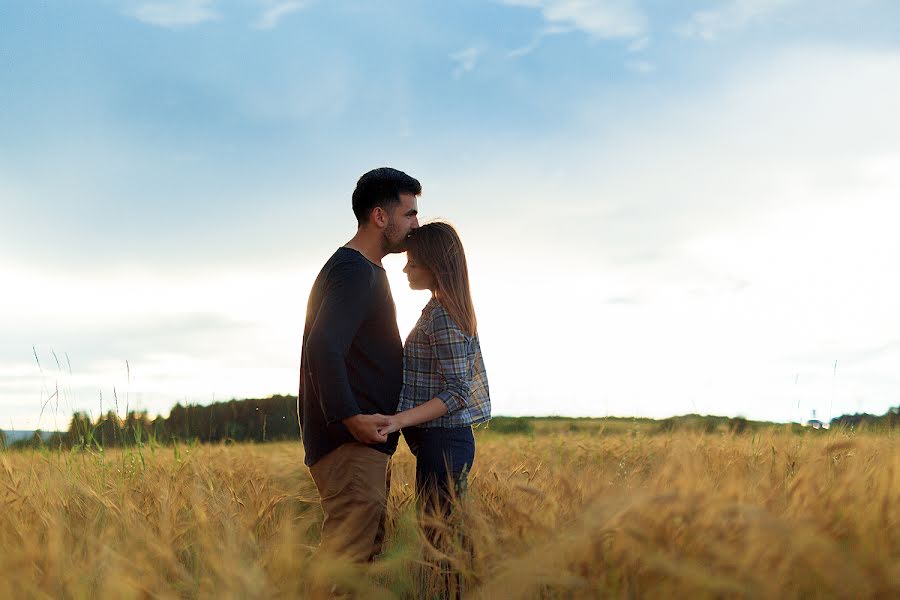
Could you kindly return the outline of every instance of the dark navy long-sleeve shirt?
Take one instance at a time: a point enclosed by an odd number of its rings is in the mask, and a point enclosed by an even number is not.
[[[310,292],[303,338],[300,388],[298,408],[306,464],[310,466],[339,446],[356,440],[341,421],[356,414],[395,414],[402,382],[403,349],[396,320],[396,310],[385,271],[355,250],[343,247],[338,249],[321,270]],[[386,443],[371,446],[390,455],[396,449],[399,433],[389,435]]]

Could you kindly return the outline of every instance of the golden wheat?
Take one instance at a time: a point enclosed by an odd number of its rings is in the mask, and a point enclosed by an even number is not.
[[[532,437],[480,434],[469,494],[459,509],[473,550],[473,559],[457,545],[444,548],[447,560],[463,573],[468,597],[503,598],[681,597],[702,598],[900,598],[900,456],[895,435],[794,435],[773,431],[741,436],[693,433],[603,435],[576,433]],[[390,535],[385,553],[373,566],[358,567],[315,555],[321,513],[298,443],[263,445],[221,445],[82,453],[25,451],[0,453],[0,596],[28,598],[290,598],[327,595],[334,581],[349,595],[368,598],[420,598],[435,594],[428,553],[418,531],[412,487],[415,463],[402,444],[393,462]]]

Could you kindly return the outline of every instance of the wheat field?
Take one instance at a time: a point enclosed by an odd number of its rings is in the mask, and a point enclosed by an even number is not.
[[[463,573],[468,598],[900,598],[900,458],[896,435],[830,433],[799,435],[774,430],[748,435],[673,432],[664,434],[581,432],[534,436],[479,433],[468,495],[459,508],[474,555],[449,547],[447,560]],[[322,514],[298,442],[255,445],[154,446],[102,452],[24,451],[0,453],[0,598],[327,598],[335,581],[344,596],[366,598],[422,598],[434,595],[430,555],[419,532],[413,495],[414,462],[403,442],[393,461],[389,532],[385,553],[372,566],[356,567],[315,554]]]

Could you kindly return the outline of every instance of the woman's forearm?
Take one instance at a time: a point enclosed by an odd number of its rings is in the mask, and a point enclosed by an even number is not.
[[[396,414],[395,416],[401,428],[413,426],[435,419],[444,415],[448,412],[447,406],[440,398],[436,397],[428,401],[415,407]]]

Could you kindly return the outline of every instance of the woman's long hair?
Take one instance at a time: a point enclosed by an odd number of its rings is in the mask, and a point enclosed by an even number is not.
[[[469,335],[474,336],[477,332],[477,323],[471,295],[467,264],[462,244],[456,231],[449,223],[437,221],[425,224],[414,230],[409,237],[407,249],[411,257],[418,263],[432,272],[436,281],[435,296],[459,327]]]

